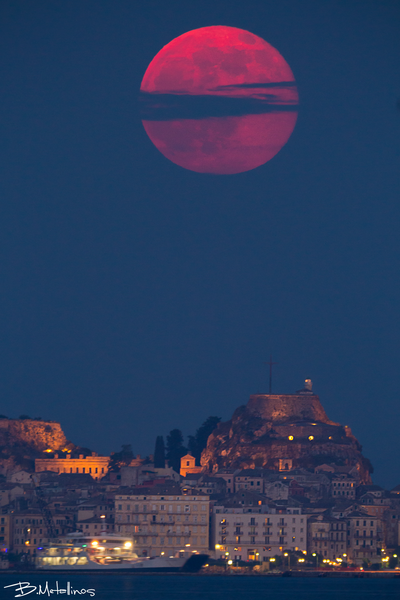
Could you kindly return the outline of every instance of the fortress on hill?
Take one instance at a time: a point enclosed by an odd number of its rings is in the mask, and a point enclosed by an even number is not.
[[[252,468],[261,467],[274,470],[289,470],[296,467],[315,468],[322,464],[330,464],[338,466],[354,467],[361,483],[370,483],[372,469],[370,461],[361,454],[362,447],[352,433],[350,428],[331,421],[327,416],[318,396],[312,392],[312,380],[305,380],[305,387],[294,394],[259,394],[251,396],[247,404],[236,409],[230,421],[220,423],[208,439],[207,446],[200,457],[203,470],[211,473],[226,468]]]

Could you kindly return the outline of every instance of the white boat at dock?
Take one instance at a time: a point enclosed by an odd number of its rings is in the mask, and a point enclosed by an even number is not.
[[[207,560],[208,556],[182,550],[174,556],[139,557],[134,551],[134,544],[131,538],[109,533],[100,533],[98,537],[88,536],[81,532],[75,532],[58,539],[38,550],[36,560],[36,566],[37,570],[60,571],[111,571],[115,570],[137,572],[176,572],[180,571],[195,572],[199,570]]]

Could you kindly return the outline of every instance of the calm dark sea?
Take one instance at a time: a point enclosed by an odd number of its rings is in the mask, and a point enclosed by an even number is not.
[[[80,595],[52,594],[39,596],[36,590],[27,595],[28,589],[19,597],[36,598],[61,598],[65,600],[75,598],[88,598],[92,597],[97,600],[246,600],[251,596],[263,600],[389,600],[400,599],[400,579],[340,579],[227,576],[134,575],[58,575],[30,575],[0,574],[0,599],[5,600],[15,598],[18,592],[11,588],[4,589],[4,586],[21,581],[29,582],[32,586],[45,586],[47,580],[49,587],[55,589],[57,580],[59,588],[65,588],[68,580],[72,590],[95,589],[95,597],[88,594]]]

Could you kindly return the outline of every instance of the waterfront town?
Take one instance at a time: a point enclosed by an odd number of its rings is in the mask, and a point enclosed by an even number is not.
[[[100,456],[94,452],[75,453],[72,444],[67,445],[59,424],[31,419],[0,419],[3,441],[25,437],[25,443],[42,447],[32,469],[19,467],[3,458],[0,486],[0,565],[4,570],[17,563],[33,564],[39,551],[53,540],[77,531],[92,537],[114,533],[130,537],[139,556],[172,556],[183,550],[207,555],[216,564],[237,567],[252,565],[262,569],[329,568],[393,569],[397,567],[400,541],[400,485],[388,490],[373,484],[359,445],[355,454],[355,439],[350,430],[329,421],[312,389],[310,380],[306,380],[305,388],[291,395],[260,395],[251,397],[246,409],[258,415],[257,425],[250,426],[243,410],[227,424],[220,424],[208,438],[200,462],[189,452],[180,457],[178,465],[172,465],[163,457],[152,455],[146,458],[136,455],[119,464],[113,456]],[[244,425],[251,438],[261,427],[264,438],[245,442],[265,454],[252,458],[237,442],[232,446],[236,428],[240,429],[242,442]],[[226,458],[233,449],[236,453],[227,464]],[[275,425],[266,432],[266,423]]]

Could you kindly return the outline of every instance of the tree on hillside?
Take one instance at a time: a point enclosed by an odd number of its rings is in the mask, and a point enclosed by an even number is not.
[[[109,465],[109,471],[114,472],[119,472],[120,468],[124,466],[128,466],[134,457],[130,443],[129,445],[122,445],[122,449],[120,452],[111,454]]]
[[[172,429],[167,437],[166,451],[166,457],[169,463],[169,466],[179,473],[180,469],[180,459],[187,453],[187,449],[183,445],[183,436],[181,430],[177,429]]]
[[[202,451],[205,449],[209,435],[214,431],[221,419],[220,417],[210,416],[206,420],[196,432],[195,436],[188,436],[189,441],[188,444],[188,448],[191,453],[196,459],[196,463],[200,466],[200,459]]]
[[[157,436],[155,445],[154,460],[154,467],[157,468],[165,468],[165,449],[163,436]]]

